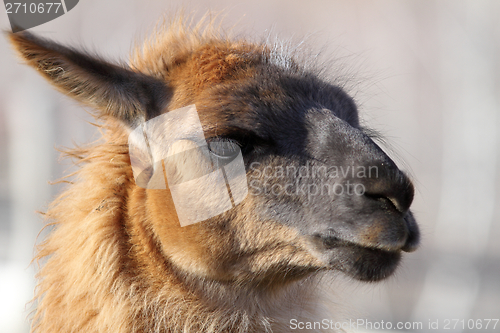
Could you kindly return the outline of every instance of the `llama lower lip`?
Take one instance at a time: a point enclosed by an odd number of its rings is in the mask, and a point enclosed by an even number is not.
[[[397,267],[401,258],[401,251],[390,251],[374,248],[366,247],[334,237],[323,237],[319,247],[323,261],[326,262],[330,269],[338,270],[358,280],[365,281],[377,281],[385,278],[391,275]]]
[[[354,278],[363,281],[377,281],[388,277],[396,270],[401,258],[401,252],[399,251],[395,252],[369,248],[360,247],[355,245],[344,247],[338,248],[337,255],[346,256],[340,261],[334,259],[329,264],[335,269],[337,269]]]

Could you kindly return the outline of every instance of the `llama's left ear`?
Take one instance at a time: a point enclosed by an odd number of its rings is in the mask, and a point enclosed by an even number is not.
[[[169,90],[165,83],[157,79],[121,66],[110,63],[99,58],[36,36],[31,33],[25,31],[18,33],[9,33],[10,40],[21,56],[28,64],[36,69],[57,88],[62,92],[81,102],[97,109],[101,115],[107,115],[115,117],[130,125],[142,119],[146,120],[161,114],[161,110],[169,95]]]

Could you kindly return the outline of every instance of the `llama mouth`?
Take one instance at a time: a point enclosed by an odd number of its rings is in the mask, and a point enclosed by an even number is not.
[[[359,280],[364,281],[376,281],[384,279],[390,276],[396,270],[401,258],[401,251],[387,251],[378,249],[362,247],[352,244],[352,245],[341,247],[337,252],[338,255],[345,255],[344,259],[331,261],[330,265]]]
[[[328,268],[340,271],[360,281],[376,281],[384,279],[390,276],[396,269],[400,261],[402,250],[387,250],[371,247],[367,247],[335,237],[317,237],[319,242],[318,247],[321,253],[320,258],[326,263]]]

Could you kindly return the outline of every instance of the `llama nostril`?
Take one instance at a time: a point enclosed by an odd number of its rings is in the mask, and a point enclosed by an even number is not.
[[[395,198],[388,197],[387,199],[391,202],[396,209],[397,210],[402,213],[404,213],[404,209],[401,206],[398,200],[394,199]]]
[[[398,199],[391,196],[386,196],[382,194],[377,194],[365,192],[364,195],[369,198],[375,200],[379,201],[391,207],[392,207],[396,210],[401,213],[405,213],[408,208],[403,207],[401,203]]]
[[[385,168],[380,173],[382,177],[366,182],[365,185],[365,189],[364,196],[370,199],[379,201],[401,213],[405,214],[409,209],[413,200],[414,194],[414,188],[412,182],[402,171]]]

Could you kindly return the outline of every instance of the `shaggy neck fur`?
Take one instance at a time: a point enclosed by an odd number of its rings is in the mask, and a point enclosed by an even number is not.
[[[117,121],[108,121],[103,143],[89,149],[75,149],[68,154],[80,159],[81,168],[76,174],[76,180],[51,206],[46,215],[56,228],[40,246],[37,259],[46,261],[39,274],[40,282],[37,289],[38,308],[33,323],[35,332],[263,332],[289,332],[289,319],[304,316],[310,322],[318,300],[311,292],[318,282],[313,278],[290,283],[280,288],[261,290],[236,283],[211,281],[183,273],[164,256],[153,230],[148,227],[149,212],[143,208],[148,193],[134,184],[129,158],[125,132]]]

